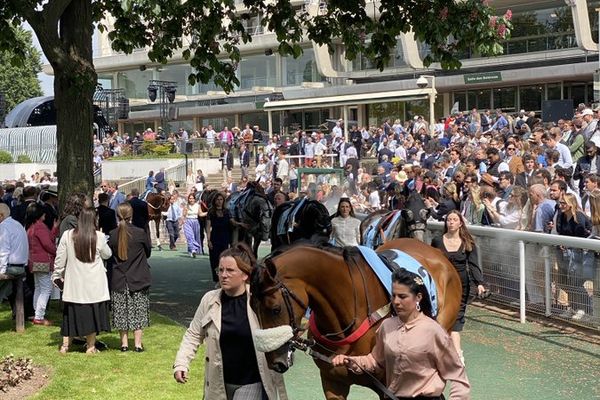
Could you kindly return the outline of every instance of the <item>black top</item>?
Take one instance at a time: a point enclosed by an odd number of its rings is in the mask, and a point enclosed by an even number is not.
[[[476,284],[483,284],[483,274],[481,268],[478,263],[477,248],[475,245],[471,252],[466,252],[463,244],[457,251],[449,252],[446,248],[442,236],[437,236],[432,239],[431,246],[442,251],[461,276],[466,272],[471,280]]]
[[[114,262],[111,282],[113,291],[122,292],[126,290],[133,291],[139,291],[150,287],[151,283],[151,278],[150,269],[147,260],[151,253],[151,245],[149,235],[142,229],[129,224],[128,227],[130,235],[128,243],[128,257],[125,261],[118,259],[118,228],[110,232],[109,245],[113,253],[113,258]]]
[[[221,298],[222,303],[221,316],[221,323],[220,344],[223,361],[224,380],[225,384],[243,385],[261,382],[251,331],[248,318],[247,303],[247,293],[232,298],[222,291]]]
[[[568,221],[565,213],[559,211],[557,217],[557,231],[559,235],[571,236],[584,238],[589,236],[591,232],[592,227],[591,222],[587,216],[583,213],[581,211],[577,211],[577,223],[572,216]]]
[[[108,236],[111,231],[117,227],[116,214],[114,210],[104,205],[98,205],[97,212],[99,224],[99,229]]]
[[[147,202],[142,200],[137,197],[132,197],[129,201],[132,208],[133,213],[132,220],[132,224],[147,231],[149,218],[148,206]]]

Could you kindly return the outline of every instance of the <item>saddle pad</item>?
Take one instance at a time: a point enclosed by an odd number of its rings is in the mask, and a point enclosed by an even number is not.
[[[409,255],[399,250],[387,250],[378,254],[373,250],[365,246],[357,246],[362,255],[379,279],[384,287],[391,296],[392,280],[392,271],[403,268],[421,277],[427,289],[432,307],[432,316],[434,317],[438,314],[437,292],[437,288],[434,280],[428,272],[419,262]]]
[[[388,223],[386,229],[385,227],[384,234],[385,238],[388,238],[397,224],[398,220],[402,215],[402,213],[398,210],[394,210],[396,211],[391,211],[394,213],[391,219]]]
[[[284,235],[289,232],[293,232],[294,226],[295,217],[297,213],[304,205],[306,201],[306,196],[300,200],[296,200],[289,208],[283,211],[279,218],[277,226],[277,235]]]
[[[369,224],[365,231],[364,238],[364,246],[371,248],[376,247],[374,246],[376,237],[378,232],[377,227],[383,216],[381,215],[372,220]]]

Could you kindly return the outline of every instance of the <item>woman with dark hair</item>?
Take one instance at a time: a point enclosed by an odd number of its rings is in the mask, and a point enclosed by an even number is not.
[[[51,321],[45,319],[46,308],[52,292],[52,287],[51,274],[56,254],[56,237],[57,229],[55,224],[54,229],[50,230],[44,222],[45,218],[45,214],[43,208],[37,203],[33,202],[27,207],[25,217],[25,227],[27,231],[29,250],[29,270],[33,275],[35,284],[35,288],[33,298],[33,305],[35,312],[33,324],[47,326],[52,325]]]
[[[76,228],[67,230],[61,238],[57,250],[52,277],[54,284],[63,290],[63,300],[64,304],[61,331],[63,342],[59,352],[64,353],[68,351],[73,337],[86,336],[87,348],[86,353],[92,354],[97,352],[95,345],[97,334],[102,331],[110,331],[108,304],[110,299],[107,278],[103,261],[109,258],[112,254],[104,234],[97,230],[96,212],[93,208],[85,207],[80,211]]]
[[[149,291],[151,280],[150,267],[147,260],[151,253],[151,244],[149,235],[142,229],[131,224],[133,209],[129,203],[122,203],[116,208],[119,221],[118,227],[110,233],[109,245],[114,256],[113,272],[111,282],[112,290],[111,294],[113,315],[112,324],[114,328],[120,331],[121,345],[121,351],[128,351],[128,331],[134,331],[134,343],[135,353],[144,351],[142,343],[142,329],[149,326],[149,316],[150,312]]]
[[[360,242],[360,227],[361,221],[355,217],[354,211],[350,199],[346,197],[341,197],[338,204],[338,209],[331,220],[332,228],[331,239],[336,246],[358,246]]]
[[[231,217],[229,211],[225,206],[225,197],[223,193],[217,193],[214,197],[208,211],[208,217],[206,221],[206,227],[208,242],[210,264],[212,276],[214,282],[219,282],[217,272],[219,261],[219,257],[222,252],[230,247],[231,243],[232,230],[231,223]]]
[[[185,220],[183,227],[184,233],[186,238],[188,253],[191,257],[195,258],[197,254],[204,253],[199,218],[202,216],[199,201],[198,203],[194,194],[190,193],[187,198],[187,204],[184,210]]]
[[[478,263],[477,247],[473,238],[466,227],[464,219],[458,210],[452,210],[446,216],[443,235],[434,237],[430,246],[440,249],[454,266],[460,276],[462,284],[462,293],[461,306],[455,324],[452,329],[451,337],[455,347],[462,360],[464,361],[460,338],[460,333],[463,329],[465,321],[465,314],[467,305],[472,298],[471,292],[476,290],[477,296],[482,299],[487,297],[491,294],[483,285],[484,282],[482,270]]]
[[[202,299],[194,317],[182,340],[174,365],[174,377],[177,382],[186,383],[190,364],[200,344],[206,342],[206,351],[207,360],[222,360],[218,362],[206,362],[204,392],[206,399],[217,400],[245,399],[250,400],[286,400],[287,396],[281,375],[273,372],[268,368],[264,353],[255,350],[252,332],[259,328],[258,318],[250,307],[248,292],[248,282],[256,261],[252,251],[245,243],[240,242],[220,254],[218,270],[221,288],[206,293]]]
[[[65,231],[76,228],[79,215],[84,207],[92,207],[92,203],[86,195],[82,193],[73,193],[68,198],[62,212],[60,220],[61,220],[59,227],[59,234],[58,238],[60,239]]]
[[[448,334],[438,323],[431,318],[431,301],[424,282],[424,278],[402,268],[392,274],[392,302],[394,316],[385,320],[378,329],[375,345],[369,355],[361,356],[336,355],[332,360],[333,366],[345,366],[354,373],[360,374],[364,371],[374,372],[385,371],[387,388],[399,398],[430,399],[444,399],[443,394],[447,381],[452,381],[450,399],[470,399],[470,386],[465,370]]]

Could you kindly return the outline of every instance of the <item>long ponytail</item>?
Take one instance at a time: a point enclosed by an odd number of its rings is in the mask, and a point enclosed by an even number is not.
[[[127,223],[130,223],[132,218],[133,212],[132,208],[129,203],[125,202],[118,205],[117,212],[119,220],[118,227],[118,244],[117,255],[120,260],[125,261],[128,259],[128,246],[129,238],[131,234],[127,225]]]

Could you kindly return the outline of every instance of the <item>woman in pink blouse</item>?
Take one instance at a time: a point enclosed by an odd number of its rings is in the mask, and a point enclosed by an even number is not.
[[[400,398],[423,399],[443,399],[443,393],[447,380],[452,381],[450,396],[450,400],[461,400],[470,399],[470,385],[463,365],[448,333],[435,321],[431,318],[431,304],[422,278],[402,268],[392,275],[392,303],[396,316],[386,319],[378,329],[376,343],[370,354],[363,356],[336,355],[332,361],[334,366],[345,366],[354,373],[385,371],[386,385],[390,391]]]

